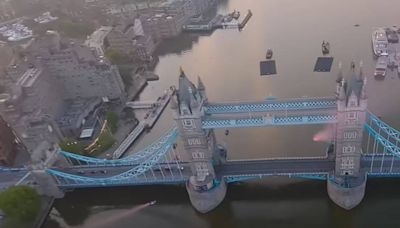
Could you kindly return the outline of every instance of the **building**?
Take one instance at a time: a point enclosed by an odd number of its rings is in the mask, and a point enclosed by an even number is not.
[[[121,24],[112,28],[112,29],[109,33],[106,38],[106,47],[112,49],[129,56],[133,55],[133,54],[135,50],[133,40],[135,36],[134,27],[130,25],[125,24]]]
[[[15,16],[15,12],[11,4],[9,3],[12,1],[8,0],[3,0],[1,1],[0,2],[0,21],[4,21],[13,18]]]
[[[139,17],[145,34],[149,34],[153,39],[156,44],[160,42],[164,39],[174,37],[179,35],[185,22],[185,15],[183,11],[175,12],[171,12],[166,8],[153,8],[150,10],[142,11]]]
[[[147,61],[152,59],[152,55],[156,47],[151,36],[147,35],[143,35],[145,36],[139,36],[135,37],[134,41],[135,51],[135,57],[143,61]]]
[[[62,88],[48,73],[45,69],[39,68],[30,68],[21,75],[16,74],[17,71],[10,75],[15,78],[7,80],[7,91],[2,96],[4,97],[0,101],[0,113],[5,120],[9,123],[18,137],[27,148],[30,153],[37,147],[40,142],[46,141],[50,143],[57,143],[61,140],[61,136],[58,131],[58,127],[53,119],[57,116],[60,110],[63,97],[63,92]]]
[[[135,57],[141,60],[149,60],[155,49],[155,45],[151,36],[144,33],[142,25],[140,19],[134,19],[132,23],[128,20],[114,27],[107,26],[103,26],[97,30],[86,40],[85,45],[91,48],[95,52],[97,56],[105,56],[106,49],[112,49],[124,54],[130,57]]]
[[[50,53],[42,60],[49,71],[49,72],[64,88],[64,97],[67,99],[76,99],[94,97],[106,98],[110,100],[125,98],[125,88],[117,67],[111,64],[104,58],[96,56],[88,46],[71,44],[66,48],[54,53]]]
[[[0,117],[0,166],[9,165],[7,166],[12,165],[16,155],[16,138],[12,130],[4,120],[4,119]]]
[[[112,28],[111,26],[101,26],[101,27],[92,33],[89,38],[85,41],[85,45],[91,48],[95,52],[97,56],[104,56],[105,49],[104,45],[104,41],[108,34],[111,32]]]
[[[65,100],[63,103],[63,110],[61,113],[60,117],[57,118],[57,123],[64,137],[69,138],[76,138],[80,136],[83,129],[81,127],[86,126],[93,130],[97,121],[97,112],[98,108],[102,103],[102,99],[93,97],[91,98],[81,99]],[[91,120],[92,124],[87,124]]]

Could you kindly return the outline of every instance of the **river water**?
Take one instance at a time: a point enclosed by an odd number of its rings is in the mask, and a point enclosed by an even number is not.
[[[227,13],[236,9],[242,11],[242,17],[251,8],[253,16],[243,31],[231,30],[218,30],[210,34],[185,34],[166,42],[159,49],[160,61],[155,70],[161,80],[149,84],[140,96],[140,100],[152,100],[161,94],[164,89],[177,84],[180,65],[185,71],[187,76],[196,83],[198,75],[202,78],[210,101],[239,101],[262,100],[271,95],[279,98],[332,96],[335,90],[335,82],[338,71],[337,64],[342,61],[345,75],[350,70],[350,61],[363,62],[365,75],[368,79],[369,110],[378,115],[393,126],[400,127],[400,79],[395,72],[389,72],[384,80],[374,80],[373,73],[375,63],[371,47],[371,35],[374,27],[400,25],[400,0],[354,0],[350,1],[310,0],[295,1],[291,0],[220,0],[216,10],[220,13]],[[191,206],[185,188],[181,186],[160,186],[78,190],[67,193],[65,198],[57,201],[44,227],[95,227],[103,221],[112,221],[113,228],[142,227],[316,227],[399,227],[398,212],[400,208],[400,181],[394,179],[368,180],[366,195],[361,205],[351,211],[345,211],[333,204],[327,196],[325,182],[296,180],[285,178],[268,178],[263,180],[229,186],[225,200],[217,209],[205,215],[197,213]],[[313,142],[312,137],[325,126],[300,127],[233,129],[227,137],[221,131],[217,131],[218,142],[228,147],[229,159],[306,156],[320,156],[324,154],[326,144],[322,142]],[[131,149],[132,153],[154,140],[173,124],[173,113],[167,108],[154,128],[143,136],[138,144]],[[331,55],[335,58],[332,73],[316,73],[312,71],[317,57],[321,55],[321,40],[328,40],[331,45]],[[273,48],[278,72],[277,76],[263,77],[259,76],[259,61],[264,59],[267,48]],[[147,207],[142,204],[152,200],[158,200],[155,206]]]

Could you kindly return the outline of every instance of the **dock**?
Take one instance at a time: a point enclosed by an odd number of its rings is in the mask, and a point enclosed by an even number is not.
[[[139,123],[129,134],[122,142],[119,146],[113,153],[113,159],[117,159],[121,158],[128,149],[139,137],[145,129],[151,129],[154,125],[165,109],[169,102],[171,98],[175,93],[175,88],[171,87],[163,96],[159,97],[157,101],[153,103],[149,102],[147,103],[145,102],[140,105],[147,105],[151,103],[151,107],[152,109],[147,112],[144,120],[140,121]],[[129,103],[135,103],[133,102],[127,102],[127,107]]]
[[[147,128],[152,128],[164,110],[168,104],[171,98],[175,93],[175,89],[176,88],[172,87],[161,97],[160,96],[156,104],[153,109],[148,111],[147,113],[144,121],[146,129]]]
[[[133,102],[126,102],[126,107],[128,107],[134,109],[149,109],[155,106],[157,102],[155,101],[135,101]]]
[[[225,15],[217,14],[214,18],[193,22],[183,26],[183,30],[189,32],[211,32],[215,30],[216,29],[239,29],[239,30],[243,29],[248,22],[252,16],[252,14],[251,10],[248,10],[248,12],[244,18],[242,22],[240,22],[234,18],[232,17],[232,13]]]
[[[246,25],[252,16],[253,15],[251,10],[249,9],[247,14],[243,20],[239,25],[239,30],[242,30]]]

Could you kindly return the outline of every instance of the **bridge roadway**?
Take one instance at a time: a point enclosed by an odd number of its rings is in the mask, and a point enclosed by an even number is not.
[[[271,100],[267,100],[256,102],[247,102],[225,103],[209,103],[206,107],[206,114],[216,114],[237,113],[260,112],[283,111],[309,110],[318,109],[336,109],[336,98],[330,97],[324,98],[309,98],[287,99]]]
[[[330,158],[320,159],[308,158],[302,159],[257,160],[229,161],[222,165],[214,166],[218,178],[235,177],[256,177],[260,178],[263,176],[294,176],[325,175],[333,172],[335,164],[334,159]],[[105,184],[102,180],[85,183],[77,181],[66,180],[62,178],[58,178],[60,187],[67,188],[93,187],[110,186],[139,185],[165,184],[172,183],[184,183],[191,175],[191,171],[188,162],[181,162],[178,169],[176,163],[164,163],[138,176]],[[377,155],[372,158],[372,156],[363,156],[361,167],[363,171],[376,175],[391,176],[400,176],[400,158],[387,155]],[[54,168],[55,170],[71,174],[85,177],[102,178],[111,177],[130,170],[133,166],[108,166],[98,167],[76,167]]]
[[[219,178],[226,177],[256,177],[280,175],[302,176],[324,174],[332,173],[334,169],[334,161],[332,158],[318,159],[305,158],[303,159],[254,160],[229,161],[222,165],[215,166],[216,173]],[[178,183],[184,183],[191,175],[191,171],[188,162],[179,162],[178,165],[175,163],[161,163],[145,173],[137,177],[127,180],[123,180],[105,185],[108,186],[143,185]],[[363,156],[361,165],[363,171],[367,172],[373,176],[400,176],[400,157],[393,156],[387,155],[371,155]],[[120,166],[110,166],[60,167],[54,167],[53,169],[59,171],[79,176],[98,178],[105,178],[117,175],[132,169],[131,165]],[[24,168],[16,169],[0,170],[0,190],[15,184],[30,171]],[[67,188],[75,188],[98,187],[105,186],[101,181],[89,183],[80,183],[75,181],[58,178],[60,187]],[[27,182],[34,182],[31,176]],[[179,169],[176,167],[184,167]]]

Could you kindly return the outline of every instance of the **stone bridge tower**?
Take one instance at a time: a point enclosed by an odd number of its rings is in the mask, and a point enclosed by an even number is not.
[[[328,183],[328,192],[331,199],[340,206],[346,209],[351,209],[360,203],[364,195],[366,180],[366,175],[361,169],[362,142],[363,136],[363,127],[366,121],[367,99],[365,90],[366,84],[366,80],[363,76],[361,66],[360,71],[357,75],[354,70],[354,64],[352,64],[351,76],[348,82],[340,74],[337,83],[337,115],[335,153],[335,170],[334,175],[329,178]]]
[[[47,141],[44,141],[38,145],[31,155],[31,161],[32,163],[30,167],[32,176],[37,183],[35,186],[39,193],[39,194],[57,198],[63,198],[64,194],[63,190],[59,188],[56,178],[51,175],[45,170],[53,166],[64,167],[69,166],[69,165],[65,158],[59,154],[59,150],[58,146],[54,145],[50,145]]]
[[[202,128],[202,118],[204,114],[204,110],[207,99],[204,86],[199,77],[197,88],[186,76],[181,68],[179,79],[179,87],[175,96],[171,100],[171,107],[175,113],[175,118],[184,147],[185,152],[190,161],[192,174],[186,186],[192,205],[200,212],[205,213],[215,208],[224,198],[226,191],[226,183],[222,180],[218,180],[215,173],[213,165],[220,162],[220,160],[216,146],[213,130],[207,130]]]

